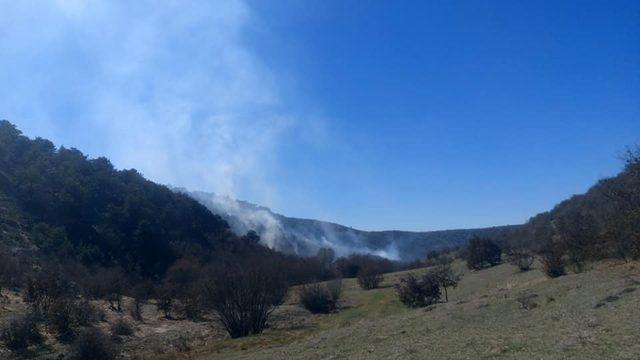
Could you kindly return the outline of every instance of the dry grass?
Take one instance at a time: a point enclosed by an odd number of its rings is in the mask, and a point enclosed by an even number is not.
[[[506,264],[473,273],[456,264],[459,269],[465,271],[465,276],[457,289],[451,291],[450,301],[427,309],[407,309],[399,303],[391,286],[400,274],[387,275],[381,289],[361,291],[353,279],[344,281],[344,308],[337,314],[311,316],[290,304],[281,309],[272,329],[259,336],[234,340],[224,339],[181,356],[170,355],[166,358],[187,358],[206,359],[214,357],[229,359],[316,359],[339,358],[362,359],[425,359],[472,359],[515,358],[636,359],[640,357],[640,291],[630,290],[640,286],[640,271],[637,266],[609,262],[596,265],[592,270],[581,274],[572,274],[555,279],[548,279],[538,270],[521,273],[514,267]],[[517,300],[524,295],[534,304],[524,308]]]
[[[380,288],[367,291],[361,290],[354,279],[344,280],[340,312],[324,315],[313,315],[296,304],[295,291],[281,308],[275,312],[270,327],[263,334],[239,339],[229,339],[221,328],[209,321],[167,320],[150,303],[143,308],[144,322],[140,323],[126,317],[135,326],[135,333],[122,343],[123,356],[150,359],[283,359],[425,359],[529,359],[533,358],[614,359],[639,359],[640,352],[640,263],[603,262],[595,265],[587,272],[549,279],[536,269],[522,273],[515,267],[507,264],[475,272],[465,269],[460,262],[455,264],[456,269],[465,273],[457,289],[449,291],[450,301],[424,309],[408,309],[399,302],[392,286],[403,273],[387,274]],[[10,313],[22,311],[24,306],[16,295],[5,291],[7,298],[0,302],[0,321]],[[48,351],[40,354],[42,358],[51,358],[65,350],[48,337]],[[105,331],[123,315],[107,310],[107,321],[99,325]],[[7,354],[0,348],[0,358]]]

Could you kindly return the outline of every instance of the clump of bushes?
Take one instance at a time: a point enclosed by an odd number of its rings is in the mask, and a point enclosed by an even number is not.
[[[334,280],[323,284],[318,284],[320,283],[303,285],[300,287],[298,292],[300,304],[306,309],[313,313],[328,313],[336,311],[341,294],[341,280]]]
[[[517,267],[521,272],[525,272],[530,270],[532,265],[534,261],[534,256],[530,250],[524,249],[520,249],[516,250],[512,250],[509,254],[509,263]]]
[[[15,317],[9,320],[0,330],[0,340],[9,349],[13,351],[21,351],[26,349],[30,346],[42,343],[43,338],[38,328],[38,323],[37,316],[32,313]]]
[[[373,267],[368,267],[359,271],[357,276],[357,280],[360,287],[365,290],[369,290],[373,289],[378,288],[383,279],[383,275],[377,268]]]
[[[61,298],[55,300],[48,308],[45,317],[46,324],[52,331],[56,333],[59,339],[63,342],[69,342],[73,340],[77,334],[78,330],[82,327],[87,327],[92,325],[104,318],[104,314],[98,309],[86,300],[79,300],[67,298]]]
[[[440,285],[438,278],[434,272],[429,272],[419,277],[418,277],[412,273],[407,274],[400,278],[400,282],[394,286],[401,302],[407,306],[412,307],[425,307],[438,302],[441,296]]]
[[[368,254],[351,254],[350,256],[338,258],[335,263],[336,268],[342,278],[356,278],[359,272],[367,268],[376,268],[381,273],[391,272],[396,270],[396,266],[391,260],[384,258]]]
[[[477,237],[475,237],[469,241],[466,253],[467,266],[471,269],[478,270],[500,264],[501,260],[501,249],[495,242],[490,239]]]
[[[71,359],[82,360],[86,359],[99,360],[111,360],[116,358],[117,354],[117,350],[112,341],[97,328],[87,328],[81,332],[72,345],[71,354]]]
[[[58,299],[50,306],[46,314],[46,323],[49,328],[57,334],[59,340],[63,342],[69,342],[75,338],[77,325],[76,321],[74,305],[72,301],[65,299]]]

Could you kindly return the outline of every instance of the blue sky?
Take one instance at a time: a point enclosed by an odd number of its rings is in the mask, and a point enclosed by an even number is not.
[[[207,190],[266,205],[286,215],[328,220],[363,229],[429,230],[519,223],[575,193],[583,192],[599,178],[614,175],[622,167],[616,156],[628,145],[640,143],[640,1],[230,1],[226,2],[69,0],[0,2],[0,116],[17,124],[27,135],[48,137],[59,144],[76,147],[92,156],[108,156],[118,168],[136,167],[153,181],[196,189]]]

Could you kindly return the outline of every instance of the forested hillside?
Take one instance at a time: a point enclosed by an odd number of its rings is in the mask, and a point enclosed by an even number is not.
[[[542,254],[546,262],[565,263],[580,272],[587,262],[606,258],[633,259],[640,257],[640,148],[629,148],[624,155],[624,168],[618,175],[600,181],[584,194],[574,196],[560,203],[551,210],[532,217],[529,222],[511,237],[511,245],[515,247],[526,246]]]
[[[24,248],[36,247],[44,254],[76,259],[86,265],[119,266],[125,270],[147,276],[160,274],[179,257],[210,252],[218,245],[233,238],[226,222],[192,199],[147,180],[135,170],[116,171],[107,158],[89,159],[76,149],[56,148],[50,141],[39,138],[32,140],[26,137],[8,121],[0,121],[0,213],[3,243]]]

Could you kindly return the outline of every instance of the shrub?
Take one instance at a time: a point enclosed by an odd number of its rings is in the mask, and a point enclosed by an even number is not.
[[[442,257],[438,259],[438,263],[432,271],[432,275],[436,280],[440,286],[444,289],[445,297],[445,301],[449,302],[448,301],[448,287],[456,288],[459,282],[462,278],[462,274],[454,272],[451,266],[453,260],[448,257]]]
[[[37,272],[28,278],[23,293],[25,302],[31,305],[34,310],[40,315],[45,315],[48,311],[49,306],[59,299],[69,297],[73,295],[75,291],[75,286],[70,282],[68,278],[63,275],[61,269],[50,267]]]
[[[145,300],[142,299],[138,297],[133,298],[133,305],[130,311],[130,315],[131,315],[133,319],[140,322],[144,320],[143,318],[142,311]]]
[[[566,274],[565,266],[565,262],[563,258],[562,254],[557,248],[553,247],[542,253],[541,258],[542,268],[545,274],[551,278],[555,278]]]
[[[198,287],[190,289],[187,294],[183,296],[182,303],[182,312],[185,318],[192,320],[197,320],[201,318],[203,309],[203,304],[204,300],[202,297],[202,293],[200,292]]]
[[[299,300],[301,305],[306,309],[313,313],[329,313],[336,310],[341,293],[341,280],[334,280],[323,285],[319,283],[304,285],[299,288]]]
[[[24,276],[27,271],[27,267],[22,263],[16,255],[11,253],[3,248],[0,248],[0,292],[2,287],[13,288],[19,288],[23,283]]]
[[[123,270],[119,268],[111,268],[98,272],[95,277],[95,281],[98,281],[100,285],[98,290],[99,292],[99,297],[105,299],[109,302],[110,307],[113,311],[120,312],[122,311],[122,299],[124,290],[127,286],[127,282],[125,274]]]
[[[93,328],[88,328],[81,332],[72,345],[71,354],[71,359],[82,360],[111,360],[116,358],[117,352],[113,343],[99,329]]]
[[[16,317],[9,320],[0,330],[0,339],[5,345],[9,349],[13,351],[19,351],[27,349],[31,345],[39,344],[44,340],[38,328],[37,316],[32,313],[29,314]]]
[[[79,328],[93,325],[104,318],[104,313],[99,309],[94,306],[87,300],[77,300],[66,298],[61,298],[56,300],[49,306],[45,315],[46,324],[52,331],[56,333],[59,339],[63,342],[68,342],[74,339]]]
[[[514,250],[510,252],[509,257],[509,262],[513,265],[517,267],[521,272],[525,272],[531,269],[531,267],[534,261],[534,256],[529,250],[525,249],[520,249],[518,250]]]
[[[400,282],[394,286],[401,302],[407,306],[412,307],[426,307],[439,301],[441,295],[439,282],[434,273],[430,272],[419,278],[410,273],[400,278]]]
[[[183,335],[180,335],[179,337],[175,339],[172,343],[174,349],[179,353],[183,353],[187,352],[191,350],[191,345],[190,347],[189,341],[187,337]]]
[[[207,290],[206,302],[217,314],[219,319],[231,337],[236,338],[261,333],[267,325],[268,319],[277,306],[281,305],[289,287],[280,269],[281,264],[262,254],[256,254],[237,258],[227,258],[226,262],[219,264],[210,271],[210,286]]]
[[[520,294],[516,299],[517,303],[518,302],[521,309],[530,310],[531,310],[537,307],[539,305],[533,300],[539,296],[536,294]]]
[[[142,311],[144,305],[148,300],[151,296],[154,291],[154,287],[152,283],[148,280],[137,284],[131,291],[131,295],[133,298],[133,305],[130,313],[133,318],[138,321],[143,321]]]
[[[365,290],[369,290],[377,288],[382,281],[383,280],[383,276],[376,268],[372,267],[368,267],[359,271],[357,276],[357,280],[360,287]]]
[[[96,323],[105,319],[106,315],[103,310],[95,306],[85,299],[81,299],[83,300],[76,301],[73,306],[73,315],[76,321],[79,326],[90,326]]]
[[[64,342],[68,342],[74,339],[76,334],[76,328],[77,324],[74,315],[74,305],[71,300],[63,299],[58,299],[49,307],[46,316],[46,321],[47,325],[52,331],[56,333],[60,341]]]
[[[123,319],[124,318],[120,318],[114,322],[111,326],[111,331],[112,335],[125,336],[129,336],[133,334],[134,330],[130,323]]]
[[[467,250],[467,264],[470,269],[478,270],[483,268],[498,265],[501,261],[501,249],[496,243],[489,239],[477,237],[470,240]]]
[[[157,292],[156,307],[157,311],[163,313],[165,318],[169,319],[171,316],[171,311],[173,307],[173,299],[170,292],[164,288],[162,288]]]

